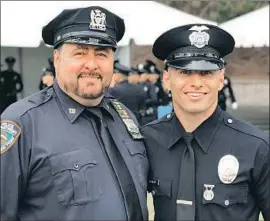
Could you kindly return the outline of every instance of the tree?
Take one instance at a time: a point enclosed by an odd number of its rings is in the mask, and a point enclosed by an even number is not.
[[[170,6],[186,12],[203,18],[221,23],[252,11],[262,7],[270,3],[267,1],[263,1],[241,0],[234,1],[226,0],[209,0],[207,1],[193,0],[177,1],[163,0],[156,1]]]

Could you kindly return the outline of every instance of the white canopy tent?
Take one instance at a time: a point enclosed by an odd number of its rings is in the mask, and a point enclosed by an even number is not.
[[[260,47],[269,46],[269,5],[261,8],[243,15],[228,21],[219,25],[222,28],[230,33],[235,39],[236,47],[244,47],[248,48],[253,47]]]
[[[162,33],[171,28],[189,23],[209,23],[213,24],[213,22],[205,20],[159,3],[152,1],[1,1],[1,64],[6,56],[14,56],[17,60],[15,67],[22,75],[24,83],[24,92],[23,96],[27,96],[36,91],[40,79],[42,67],[47,64],[48,57],[52,56],[52,47],[46,47],[42,44],[42,38],[41,31],[43,26],[65,9],[98,5],[104,7],[125,19],[126,27],[126,31],[124,37],[118,44],[120,46],[117,51],[116,56],[124,65],[130,65],[130,60],[131,48],[129,44],[131,38],[139,45],[152,45],[157,37]]]
[[[139,45],[152,45],[155,39],[161,34],[167,30],[174,27],[190,23],[201,23],[216,24],[215,22],[211,22],[167,6],[153,1],[1,1],[1,46],[10,47],[38,47],[42,41],[41,33],[42,27],[46,24],[64,9],[97,5],[105,7],[125,19],[126,27],[126,32],[123,38],[119,43],[119,46],[128,45],[131,38]]]

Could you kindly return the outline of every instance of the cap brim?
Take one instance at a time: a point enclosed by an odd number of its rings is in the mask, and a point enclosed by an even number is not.
[[[216,60],[186,60],[182,59],[180,60],[176,60],[168,62],[168,66],[170,66],[179,69],[185,70],[202,71],[213,71],[222,69],[224,66],[225,65],[221,62]]]
[[[63,43],[73,43],[80,44],[91,45],[95,46],[108,47],[113,47],[111,48],[116,49],[117,47],[116,45],[112,44],[111,44],[108,42],[102,41],[102,43],[101,43],[90,41],[85,40],[81,39],[69,39],[62,42]]]
[[[132,72],[134,71],[130,68],[123,65],[119,63],[115,63],[114,65],[115,69],[119,70],[121,72],[125,72],[130,73],[128,72]]]

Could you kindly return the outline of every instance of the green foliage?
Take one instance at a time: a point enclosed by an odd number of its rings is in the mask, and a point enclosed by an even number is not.
[[[175,1],[165,0],[160,0],[156,1],[189,13],[206,19],[215,21],[221,23],[234,18],[252,11],[262,7],[270,3],[266,1],[252,0],[233,0],[235,1],[229,0],[189,0]]]

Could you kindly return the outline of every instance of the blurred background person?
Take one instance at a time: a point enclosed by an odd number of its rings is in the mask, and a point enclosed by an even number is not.
[[[164,90],[162,83],[162,71],[159,69],[158,68],[154,62],[150,60],[146,60],[144,66],[144,67],[147,71],[149,73],[148,76],[148,81],[155,85],[155,91],[157,95],[158,99],[158,103],[159,107],[161,105],[167,106],[166,105],[170,104],[171,100],[171,95]]]
[[[52,85],[55,77],[55,70],[53,62],[53,58],[52,57],[48,59],[48,67],[43,68],[43,72],[40,82],[39,86],[39,90],[41,90],[47,87]]]
[[[218,103],[222,110],[226,111],[227,110],[227,106],[226,101],[227,103],[227,98],[229,98],[231,104],[231,108],[235,110],[236,109],[238,108],[238,104],[235,97],[232,86],[230,78],[228,76],[224,76],[224,86],[222,90],[220,92],[219,90],[218,99]]]
[[[109,93],[115,98],[121,102],[132,111],[135,115],[138,121],[140,122],[140,111],[141,107],[147,98],[146,99],[146,94],[142,89],[142,87],[138,84],[139,76],[134,70],[128,67],[121,64],[120,63],[117,59],[114,63],[114,69],[113,82],[108,90],[108,94]]]
[[[140,75],[139,83],[138,84],[141,88],[142,91],[144,91],[146,98],[142,104],[141,106],[140,113],[140,125],[142,126],[152,121],[157,119],[158,115],[157,113],[158,101],[157,93],[155,84],[151,82],[151,76],[150,70],[146,68],[145,64],[138,64],[137,67],[137,71]]]
[[[0,98],[1,102],[0,109],[0,113],[1,113],[11,104],[17,101],[17,94],[23,91],[23,84],[22,79],[20,74],[13,70],[16,59],[10,56],[5,59],[5,60],[7,66],[6,70],[0,72],[0,85],[1,83],[0,92]]]

